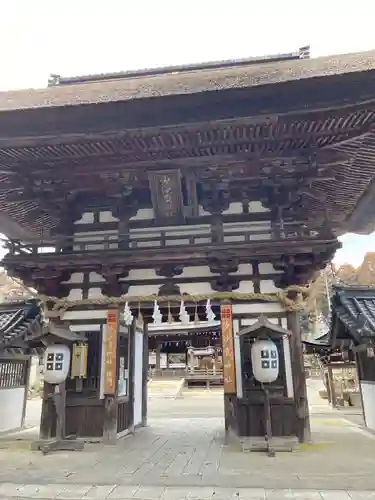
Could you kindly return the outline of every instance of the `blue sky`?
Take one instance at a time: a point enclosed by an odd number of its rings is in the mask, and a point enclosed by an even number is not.
[[[64,75],[73,75],[160,66],[164,65],[244,57],[295,50],[310,43],[313,56],[375,49],[375,31],[373,27],[375,16],[375,4],[369,0],[357,0],[353,2],[339,2],[335,0],[316,0],[309,2],[272,0],[259,2],[247,0],[191,0],[187,2],[167,0],[144,0],[140,1],[120,0],[1,0],[0,33],[1,60],[0,69],[0,90],[45,86],[50,73],[55,72]],[[359,264],[367,250],[375,250],[375,235],[359,237],[349,235],[344,238],[344,249],[337,256],[338,260]]]

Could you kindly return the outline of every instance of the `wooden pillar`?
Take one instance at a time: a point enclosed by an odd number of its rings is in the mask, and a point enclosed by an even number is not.
[[[103,433],[103,439],[106,444],[115,444],[117,437],[117,411],[118,407],[116,397],[112,395],[106,395],[104,399],[104,410]]]
[[[103,332],[105,340],[104,344],[105,346],[104,353],[105,357],[104,362],[104,410],[103,433],[103,439],[106,444],[115,444],[117,437],[117,412],[118,408],[117,397],[118,359],[118,333],[119,311],[115,309],[107,311],[107,321]]]
[[[297,435],[299,442],[304,443],[311,441],[311,434],[309,412],[306,384],[306,380],[304,366],[303,351],[300,328],[300,314],[296,311],[287,311],[287,326],[291,333],[290,341],[290,345],[294,394],[297,416]]]
[[[161,354],[160,349],[161,351],[161,346],[159,340],[157,339],[155,340],[156,346],[156,360],[155,367],[158,372],[160,370],[161,358]]]
[[[128,428],[130,432],[134,432],[134,382],[135,360],[135,338],[136,324],[137,320],[134,318],[131,326],[129,330],[129,342],[128,346],[129,352],[129,374],[128,385],[129,405],[128,424]]]
[[[236,378],[234,354],[233,329],[232,314],[232,307],[229,301],[222,301],[220,308],[221,334],[223,367],[224,391],[224,413],[225,435],[225,442],[227,442],[230,425],[230,421],[229,417],[231,412],[232,404],[232,397],[236,395]]]
[[[363,420],[365,425],[367,426],[363,394],[361,381],[363,380],[364,376],[364,367],[362,361],[362,357],[358,351],[354,351],[354,357],[356,365],[357,374],[357,378],[359,390],[361,402]]]
[[[128,218],[126,218],[122,217],[118,224],[119,244],[119,248],[124,249],[130,248],[129,247],[130,238],[129,233],[129,227]]]
[[[329,403],[332,404],[332,401],[331,388],[329,380],[328,369],[326,370],[328,371],[324,371],[324,382],[327,393],[327,398]]]
[[[54,387],[54,401],[56,412],[56,440],[60,441],[66,438],[66,382],[64,382]]]
[[[337,407],[337,400],[334,382],[332,367],[328,366],[327,370],[329,391],[331,400],[330,401],[333,408]]]
[[[55,436],[56,424],[56,414],[55,409],[53,403],[53,397],[54,389],[52,385],[45,382],[44,383],[42,402],[41,416],[40,427],[40,440],[46,440],[50,439]]]
[[[23,427],[25,423],[26,413],[27,408],[28,394],[30,386],[30,378],[32,361],[32,357],[30,356],[29,356],[25,363],[25,393],[24,397],[22,413],[21,422],[21,427]]]
[[[149,360],[148,341],[148,326],[146,322],[144,324],[143,347],[143,368],[142,391],[142,399],[143,397],[142,406],[142,425],[147,427],[147,416],[148,394],[148,364]]]

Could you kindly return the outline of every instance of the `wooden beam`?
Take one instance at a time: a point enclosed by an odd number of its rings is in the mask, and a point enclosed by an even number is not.
[[[167,263],[182,265],[189,259],[189,265],[206,265],[208,250],[216,253],[235,254],[240,261],[246,262],[250,255],[258,260],[265,258],[265,261],[273,260],[281,255],[289,255],[316,253],[319,261],[319,254],[327,256],[330,252],[334,252],[339,246],[336,239],[296,239],[290,240],[274,240],[270,245],[262,241],[253,241],[241,243],[231,243],[219,245],[194,245],[146,249],[122,249],[106,250],[107,265],[127,263],[128,267],[153,267],[163,265]],[[96,250],[77,252],[73,254],[67,253],[40,253],[36,255],[15,255],[7,254],[3,261],[3,265],[10,270],[13,266],[25,268],[53,265],[55,269],[65,269],[70,266],[76,266],[84,271],[86,269],[92,269],[92,266],[103,266],[103,255]]]
[[[296,311],[287,311],[287,325],[288,329],[291,333],[290,342],[294,396],[297,413],[297,436],[300,443],[306,443],[311,441],[311,435],[310,422],[306,383],[304,366],[303,349],[301,338],[300,323],[300,314]]]

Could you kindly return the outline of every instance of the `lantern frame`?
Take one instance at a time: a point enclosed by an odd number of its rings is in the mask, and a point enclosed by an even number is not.
[[[246,399],[251,393],[253,398],[255,392],[263,393],[263,384],[257,380],[254,375],[251,357],[251,351],[253,343],[257,340],[271,340],[276,346],[278,351],[279,369],[278,378],[274,381],[266,384],[274,394],[279,394],[280,396],[287,397],[291,395],[292,389],[288,387],[288,377],[287,372],[291,370],[291,366],[287,366],[290,362],[290,353],[285,351],[289,351],[289,343],[290,331],[272,323],[262,314],[254,324],[243,328],[237,333],[240,341],[241,387],[241,393],[237,396]]]

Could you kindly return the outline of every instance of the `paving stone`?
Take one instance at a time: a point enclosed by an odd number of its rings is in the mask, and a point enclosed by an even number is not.
[[[216,500],[234,500],[239,498],[239,489],[237,488],[225,488],[218,487],[214,488],[214,493],[213,498]]]
[[[320,491],[323,500],[350,500],[350,497],[347,491],[338,490],[336,491]]]
[[[212,487],[204,487],[204,486],[200,488],[196,488],[192,489],[188,492],[187,499],[192,500],[209,500],[213,497],[214,493],[214,488]]]
[[[20,495],[20,491],[24,486],[23,484],[3,483],[0,486],[0,496],[3,497],[16,497]]]
[[[266,497],[266,493],[264,489],[256,488],[245,488],[243,489],[238,489],[236,496],[239,500],[264,500]]]
[[[116,485],[112,484],[108,485],[96,485],[90,488],[82,497],[82,499],[87,500],[91,500],[104,499],[108,498],[111,493],[116,489]],[[58,499],[62,498],[59,495]]]
[[[322,500],[320,492],[311,490],[297,490],[285,489],[283,490],[266,490],[265,496],[266,500],[282,500],[286,499],[293,500]]]
[[[136,499],[145,500],[156,500],[161,498],[164,492],[165,488],[160,486],[150,487],[141,486],[134,494],[132,498]]]
[[[56,496],[59,500],[80,499],[89,491],[91,490],[92,486],[90,485],[70,485],[66,484],[62,492],[57,494]]]
[[[189,492],[189,488],[177,487],[166,487],[162,497],[162,500],[186,500]]]
[[[47,485],[26,485],[20,489],[20,495],[33,498],[37,498],[41,499],[48,498],[54,498],[61,493],[65,491],[67,485],[57,484],[49,484]]]
[[[139,486],[116,486],[107,497],[109,499],[124,499],[132,498],[139,488]]]
[[[349,491],[348,493],[350,498],[353,500],[371,500],[375,499],[375,492],[373,491]]]
[[[319,491],[313,490],[301,490],[299,491],[295,490],[291,490],[293,495],[292,498],[296,500],[322,500],[322,497]]]
[[[121,498],[116,490],[121,487],[125,493],[135,495],[141,487],[146,499],[150,491],[165,491],[160,498],[174,497],[178,492],[183,495],[195,494],[196,488],[207,491],[214,489],[213,498],[240,491],[242,495],[258,494],[253,488],[274,490],[283,495],[294,494],[291,498],[318,499],[316,489],[329,490],[332,498],[334,493],[348,499],[340,489],[354,489],[349,498],[362,500],[361,489],[375,492],[375,459],[373,437],[346,423],[340,412],[322,407],[313,419],[313,445],[302,446],[296,453],[277,453],[275,458],[271,459],[264,454],[240,452],[235,443],[224,444],[223,404],[221,392],[194,397],[189,394],[178,400],[157,400],[149,402],[149,427],[119,441],[116,446],[104,446],[100,444],[86,444],[83,453],[56,453],[45,456],[35,452],[0,449],[0,488],[0,495],[13,497],[27,494],[27,489],[22,494],[13,483],[49,485],[56,483],[56,496],[63,500],[64,491],[69,498],[69,490],[77,485],[89,485],[94,481],[97,486],[81,494],[88,500],[102,497]],[[41,498],[48,489],[30,490],[34,498]],[[352,463],[356,463],[357,470],[361,472],[353,477]],[[109,493],[106,487],[117,484],[117,488]],[[371,500],[372,494],[364,499]],[[72,494],[78,494],[77,488]]]

